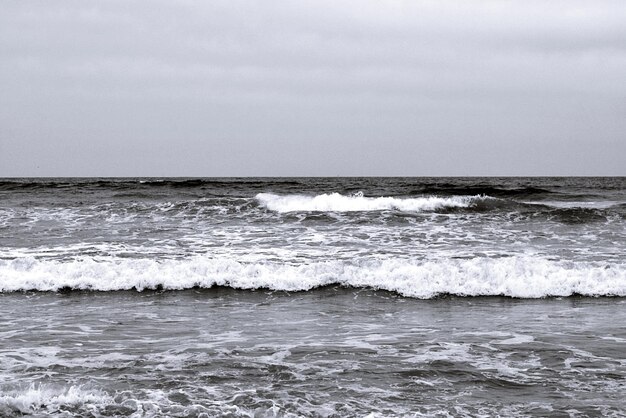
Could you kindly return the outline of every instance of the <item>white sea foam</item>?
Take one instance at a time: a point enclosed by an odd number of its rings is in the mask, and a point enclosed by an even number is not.
[[[626,296],[626,265],[622,263],[578,262],[565,262],[527,256],[500,258],[442,259],[431,261],[415,261],[403,259],[367,259],[348,261],[339,260],[293,264],[277,262],[242,262],[231,259],[196,256],[184,259],[174,260],[107,258],[96,259],[87,257],[72,261],[38,260],[31,257],[0,261],[0,291],[7,292],[26,290],[56,291],[64,288],[106,291],[136,289],[140,290],[160,288],[174,290],[196,287],[208,288],[216,285],[242,289],[268,288],[273,290],[302,291],[333,284],[363,288],[372,288],[393,291],[408,297],[431,298],[441,294],[451,294],[467,296],[498,295],[526,298],[535,298],[549,296],[568,296],[574,294],[597,296],[607,295]]]
[[[78,386],[72,386],[68,388],[34,384],[25,389],[20,389],[10,390],[0,393],[0,414],[11,416],[17,412],[19,415],[26,414],[40,414],[57,413],[70,406],[85,408],[86,405],[105,405],[111,403],[112,399],[106,394],[102,392],[91,390]]]
[[[365,211],[397,210],[411,212],[431,211],[444,208],[462,208],[469,207],[477,201],[491,198],[484,196],[425,197],[407,198],[381,197],[365,197],[360,194],[352,196],[342,195],[338,193],[322,194],[314,196],[298,195],[278,195],[270,193],[261,193],[256,195],[256,200],[263,206],[270,210],[282,213],[302,211],[338,212]]]

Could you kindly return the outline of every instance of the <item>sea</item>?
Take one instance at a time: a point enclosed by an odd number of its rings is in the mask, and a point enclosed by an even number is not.
[[[0,178],[0,417],[405,417],[626,416],[626,177],[568,178],[330,178]]]

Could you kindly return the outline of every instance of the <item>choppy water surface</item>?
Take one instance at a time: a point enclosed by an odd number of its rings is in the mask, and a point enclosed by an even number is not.
[[[624,313],[626,290],[626,178],[328,178],[316,179],[7,179],[0,181],[0,385],[0,416],[41,415],[80,416],[341,416],[404,416],[549,415],[574,416],[626,414],[623,400],[626,356]]]
[[[406,299],[393,294],[333,287],[304,293],[243,292],[227,288],[179,292],[34,294],[0,296],[0,313],[6,320],[0,334],[0,369],[2,374],[0,416],[18,416],[23,413],[50,413],[69,416],[336,416],[432,416],[522,415],[591,416],[623,414],[626,385],[626,313],[625,300],[611,298],[591,299],[514,300],[499,298],[448,298],[436,300]]]
[[[623,256],[626,252],[626,182],[625,178],[541,179],[404,179],[292,179],[152,180],[6,180],[0,184],[0,248],[0,291],[24,290],[91,289],[101,290],[158,288],[179,289],[217,285],[251,289],[304,290],[331,284],[387,289],[411,297],[427,298],[442,294],[538,297],[549,295],[626,295],[626,273]]]

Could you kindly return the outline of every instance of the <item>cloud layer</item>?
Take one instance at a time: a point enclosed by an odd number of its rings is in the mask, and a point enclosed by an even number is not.
[[[263,175],[624,175],[626,117],[626,4],[622,1],[348,1],[342,2],[320,1],[179,1],[67,1],[7,2],[0,19],[0,175],[192,175],[196,176]]]

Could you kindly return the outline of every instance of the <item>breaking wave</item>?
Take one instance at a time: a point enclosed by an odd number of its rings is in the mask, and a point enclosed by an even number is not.
[[[95,412],[96,405],[106,405],[112,403],[112,398],[101,391],[91,390],[78,386],[72,386],[68,388],[32,384],[25,389],[4,390],[4,393],[0,392],[0,415],[6,417],[32,415],[54,415],[75,416],[69,412],[80,412],[84,414],[88,412]]]
[[[580,295],[589,296],[626,296],[626,265],[621,263],[579,262],[567,262],[527,256],[497,258],[445,259],[430,261],[416,261],[401,259],[314,262],[303,264],[293,264],[274,262],[246,263],[228,259],[197,257],[177,260],[128,259],[113,258],[99,259],[85,257],[74,261],[40,260],[29,257],[0,261],[0,292],[84,290],[102,291],[159,289],[164,290],[177,290],[223,286],[239,289],[265,289],[285,291],[305,291],[319,287],[333,285],[360,288],[380,289],[395,292],[403,296],[426,299],[448,294],[462,296],[505,296],[521,298]]]
[[[406,198],[384,197],[365,197],[360,193],[348,196],[337,193],[315,195],[317,196],[297,195],[280,195],[269,193],[260,193],[255,197],[259,204],[270,210],[282,213],[302,211],[339,212],[397,210],[411,212],[431,211],[448,208],[468,208],[478,202],[494,198],[486,196],[478,196],[428,197]]]

